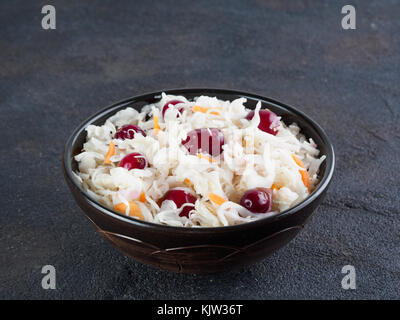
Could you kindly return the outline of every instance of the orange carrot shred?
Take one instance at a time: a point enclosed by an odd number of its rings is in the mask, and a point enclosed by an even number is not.
[[[274,182],[271,187],[271,189],[279,190],[280,189]]]
[[[132,202],[129,202],[129,214],[130,216],[134,216],[140,219],[140,220],[144,220],[144,218],[142,214],[138,205]],[[114,210],[123,214],[126,214],[126,211],[127,207],[125,203],[119,203],[114,206]]]
[[[146,197],[144,192],[142,192],[139,197],[139,201],[144,203],[145,201],[146,203]]]
[[[104,163],[109,164],[111,164],[111,160],[110,159],[115,153],[115,145],[113,141],[111,140],[110,142],[108,151],[105,158]]]
[[[160,127],[158,121],[158,116],[154,116],[153,118],[154,126],[154,130],[156,134],[157,134],[160,129]]]
[[[213,193],[209,193],[208,196],[211,201],[218,205],[220,205],[227,201],[227,200]]]
[[[192,190],[196,190],[194,188],[194,183],[193,185],[192,181],[187,178],[185,178],[184,181],[184,183],[188,185]]]
[[[292,153],[292,158],[293,158],[296,164],[302,168],[304,169],[300,170],[299,169],[303,183],[307,188],[309,193],[310,193],[310,186],[309,175],[307,171],[303,162],[293,154]]]
[[[204,155],[200,153],[198,153],[197,156],[198,158],[207,160],[211,163],[212,162],[214,162],[217,161],[212,158]]]
[[[196,105],[192,107],[193,112],[198,112],[207,113],[208,110],[213,109],[209,107],[204,107]],[[210,114],[216,115],[220,115],[221,114],[217,111],[211,111]]]

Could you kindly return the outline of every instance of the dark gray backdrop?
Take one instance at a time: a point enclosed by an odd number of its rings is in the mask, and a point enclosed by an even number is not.
[[[227,1],[16,1],[0,1],[0,95],[1,151],[0,298],[107,298],[138,299],[181,298],[192,299],[237,298],[250,299],[305,298],[349,299],[360,298],[399,298],[399,227],[399,191],[400,1],[348,1],[275,0]],[[308,225],[294,241],[261,263],[235,271],[208,276],[180,275],[153,269],[124,257],[98,235],[75,204],[63,179],[61,167],[61,153],[67,137],[82,120],[111,103],[126,97],[164,88],[201,86],[232,88],[269,96],[298,107],[324,127],[334,144],[337,155],[337,168],[328,196]],[[47,32],[41,28],[41,7],[49,2],[57,9],[57,30]],[[341,7],[350,3],[357,8],[357,29],[345,31],[341,27]],[[47,264],[55,265],[57,272],[57,289],[46,291],[41,288],[41,267]],[[357,275],[357,290],[346,291],[341,288],[341,268],[347,264],[355,265]]]

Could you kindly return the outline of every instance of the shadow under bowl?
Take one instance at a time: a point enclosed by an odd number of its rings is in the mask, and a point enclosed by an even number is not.
[[[269,98],[235,90],[195,88],[197,89],[174,89],[150,93],[130,98],[112,105],[86,120],[76,129],[66,143],[63,158],[63,170],[66,181],[78,205],[100,233],[121,251],[139,262],[155,267],[175,272],[190,273],[212,273],[247,265],[264,259],[293,239],[306,223],[325,196],[334,171],[334,154],[333,147],[322,128],[307,116],[294,108]],[[183,95],[189,100],[201,95],[214,96],[223,100],[232,100],[243,97],[247,99],[246,107],[254,109],[258,101],[262,101],[262,108],[267,108],[279,115],[286,124],[296,122],[307,137],[312,138],[317,145],[322,155],[326,155],[326,159],[320,167],[319,184],[309,197],[294,207],[272,217],[264,218],[251,222],[233,226],[209,228],[194,228],[174,227],[137,220],[118,213],[98,203],[85,193],[71,172],[79,170],[74,156],[80,153],[86,138],[85,128],[90,124],[101,125],[108,118],[120,110],[129,107],[139,110],[145,105],[158,101],[162,92],[174,95]]]

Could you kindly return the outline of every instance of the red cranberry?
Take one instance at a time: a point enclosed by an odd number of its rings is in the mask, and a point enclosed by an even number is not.
[[[271,111],[267,110],[260,110],[259,113],[260,118],[260,122],[258,126],[259,129],[270,134],[275,135],[279,132],[278,131],[277,127],[279,127],[280,122],[279,118],[276,114]],[[254,116],[255,112],[256,111],[251,111],[246,117],[247,120],[252,120]]]
[[[136,133],[140,133],[144,136],[146,136],[145,132],[139,127],[135,125],[124,125],[116,132],[115,137],[117,139],[123,139],[121,140],[129,139],[133,139]]]
[[[194,155],[200,152],[205,152],[213,156],[218,156],[223,151],[222,147],[225,143],[223,134],[221,130],[217,128],[203,128],[199,129],[196,129],[189,132],[186,139],[181,142],[188,150],[190,154]]]
[[[181,208],[182,205],[187,204],[191,204],[184,207],[179,216],[183,217],[184,216],[189,217],[189,212],[194,209],[194,205],[197,199],[196,197],[187,191],[182,189],[170,189],[165,195],[163,200],[171,200],[176,204],[177,208]]]
[[[168,102],[163,106],[162,113],[163,118],[165,115],[165,111],[166,113],[167,109],[172,108],[170,107],[177,105],[175,104],[183,103],[183,101],[176,100],[172,100]],[[179,113],[182,113],[184,109],[183,107],[179,107],[178,109]],[[180,114],[176,115],[179,116],[179,115]]]
[[[271,210],[272,201],[271,198],[271,191],[266,188],[254,188],[256,189],[251,189],[245,192],[240,202],[241,205],[250,211],[254,213],[265,213]]]
[[[147,161],[143,155],[139,153],[131,153],[127,155],[120,161],[120,166],[129,170],[136,169],[143,169],[148,166],[147,165]]]

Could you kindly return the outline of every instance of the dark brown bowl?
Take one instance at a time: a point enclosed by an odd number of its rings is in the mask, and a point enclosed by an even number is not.
[[[139,110],[145,105],[157,101],[161,91],[130,98],[112,105],[101,111],[84,122],[78,127],[67,141],[63,157],[63,167],[65,178],[77,203],[99,232],[121,251],[135,260],[155,267],[176,272],[191,273],[211,273],[246,265],[264,259],[290,241],[303,227],[322,200],[327,190],[334,171],[334,153],[332,145],[320,126],[300,111],[269,98],[238,91],[219,89],[177,89],[173,90],[164,90],[167,94],[182,95],[190,99],[200,95],[215,96],[224,100],[231,100],[241,97],[247,98],[246,107],[253,109],[258,101],[263,102],[263,108],[267,107],[282,117],[284,123],[296,122],[307,137],[313,138],[322,154],[326,155],[326,159],[321,166],[319,175],[320,183],[309,197],[294,207],[275,216],[235,226],[208,228],[194,228],[174,227],[141,221],[122,215],[103,206],[87,195],[73,177],[72,172],[77,170],[77,164],[73,157],[80,152],[86,137],[85,128],[90,124],[99,125],[116,112],[129,106]]]

